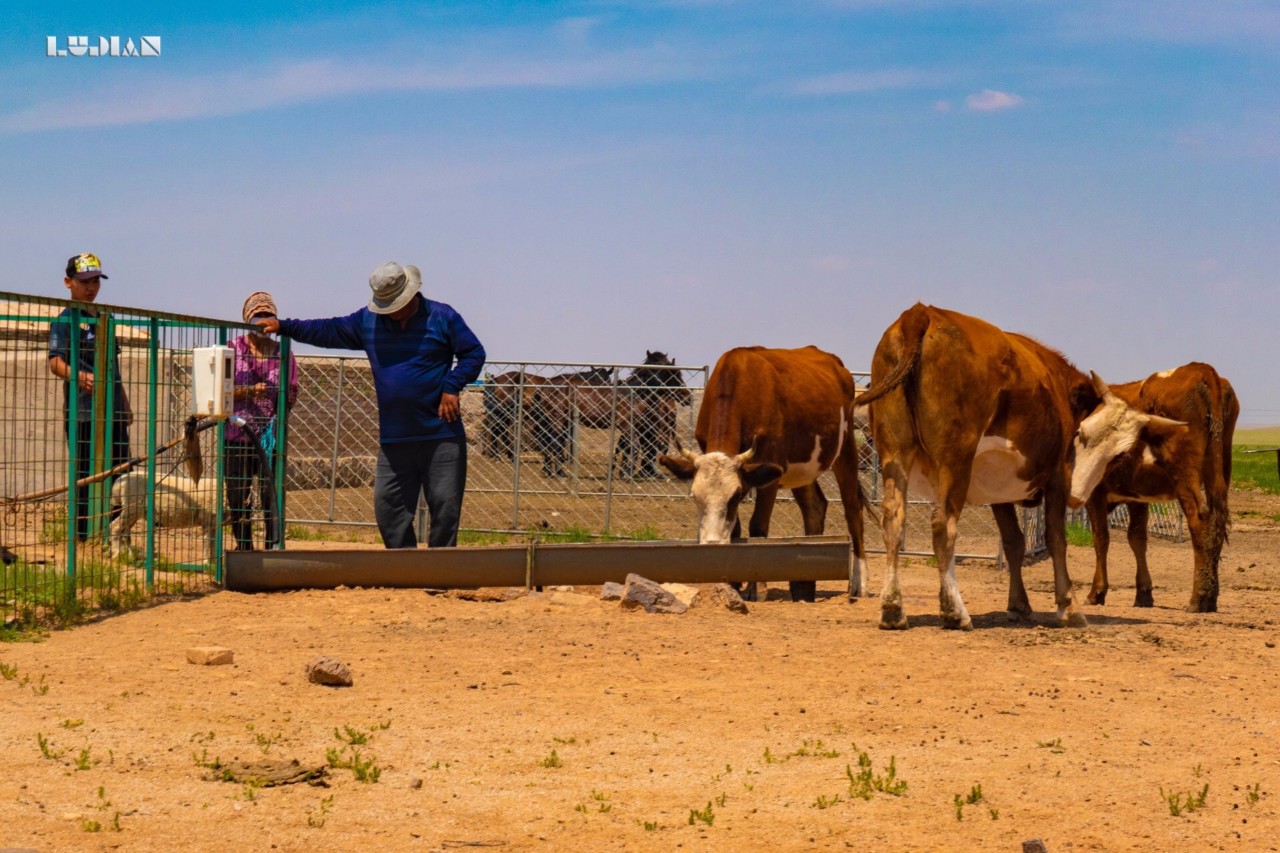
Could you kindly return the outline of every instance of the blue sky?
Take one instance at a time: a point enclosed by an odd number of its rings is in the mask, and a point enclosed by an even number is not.
[[[0,290],[61,295],[66,256],[94,250],[111,276],[100,300],[231,319],[252,290],[272,290],[286,317],[348,314],[366,300],[369,270],[388,258],[421,266],[427,293],[460,309],[495,359],[632,362],[659,348],[688,364],[707,364],[733,345],[820,346],[864,369],[884,328],[917,299],[966,312],[1040,339],[1115,382],[1198,359],[1231,378],[1243,403],[1242,424],[1280,424],[1273,342],[1280,271],[1280,6],[1261,0],[1074,0],[795,0],[791,2],[601,2],[216,4],[7,4],[0,46]],[[46,36],[162,36],[160,58],[45,57]]]

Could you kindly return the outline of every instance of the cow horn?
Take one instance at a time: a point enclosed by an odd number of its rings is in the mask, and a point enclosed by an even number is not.
[[[759,437],[757,436],[753,437],[751,446],[746,450],[736,456],[733,460],[739,465],[744,464],[751,460],[756,451]]]
[[[1104,400],[1109,400],[1114,398],[1114,394],[1106,383],[1096,372],[1091,370],[1091,376],[1094,387],[1100,397]]]
[[[690,451],[683,448],[678,438],[673,438],[675,450],[690,462],[696,462],[697,455]]]

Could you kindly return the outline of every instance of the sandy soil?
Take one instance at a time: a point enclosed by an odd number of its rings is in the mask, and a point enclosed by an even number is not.
[[[1040,561],[1026,572],[1037,625],[1006,622],[1004,577],[990,564],[971,561],[960,568],[961,587],[977,628],[969,634],[939,630],[936,571],[916,559],[903,575],[910,631],[879,631],[877,599],[846,603],[833,583],[814,606],[772,598],[743,615],[697,609],[678,617],[624,612],[589,589],[480,601],[416,591],[356,590],[250,595],[222,592],[148,608],[48,636],[43,642],[0,645],[4,722],[0,729],[0,845],[45,851],[436,850],[470,847],[510,850],[1020,850],[1023,839],[1042,838],[1049,850],[1274,850],[1280,847],[1280,540],[1280,500],[1233,494],[1234,531],[1222,563],[1221,613],[1189,615],[1190,546],[1152,540],[1155,609],[1131,608],[1133,560],[1117,536],[1110,604],[1088,608],[1088,629],[1053,628],[1051,567]],[[354,769],[330,769],[326,788],[297,784],[272,787],[205,779],[215,761],[293,759],[313,768],[354,755],[350,740],[366,736],[358,757],[379,780],[359,782]],[[355,686],[329,689],[306,682],[303,665],[323,653],[350,665]],[[891,765],[905,790],[856,796],[862,753],[883,788]],[[201,644],[234,648],[233,666],[188,665],[185,650]],[[1072,547],[1069,559],[1082,603],[1092,569],[1092,550]]]

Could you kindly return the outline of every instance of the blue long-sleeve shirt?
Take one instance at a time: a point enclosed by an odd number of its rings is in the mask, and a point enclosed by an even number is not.
[[[447,304],[418,297],[418,310],[403,327],[396,321],[363,308],[348,316],[313,320],[283,319],[279,331],[297,341],[321,347],[364,350],[370,363],[378,401],[381,443],[392,443],[466,436],[461,417],[448,424],[437,415],[442,392],[456,395],[479,376],[487,356],[483,346],[458,313]]]

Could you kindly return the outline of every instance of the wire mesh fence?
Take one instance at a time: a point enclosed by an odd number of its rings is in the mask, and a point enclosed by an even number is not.
[[[1147,534],[1183,543],[1186,539],[1185,518],[1179,504],[1174,502],[1148,504]],[[1130,519],[1127,504],[1118,504],[1108,515],[1108,528],[1128,530]],[[1087,529],[1091,529],[1091,523],[1086,510],[1082,508],[1070,512],[1069,521],[1080,525]]]
[[[661,353],[647,353],[646,363],[617,364],[490,361],[482,378],[461,393],[461,407],[469,444],[467,490],[463,508],[461,543],[522,539],[696,539],[696,520],[688,485],[669,477],[654,461],[678,440],[685,448],[697,448],[694,432],[708,368],[674,365]],[[288,484],[290,534],[295,537],[375,541],[371,491],[378,447],[376,402],[368,363],[360,356],[301,356],[300,395],[290,420]],[[998,553],[999,533],[988,510],[972,507],[961,517],[958,554],[995,559]],[[878,461],[864,419],[856,419],[852,439],[859,443],[860,477],[876,512],[882,492]],[[904,553],[932,554],[931,502],[909,502]],[[771,536],[803,535],[802,518],[788,492],[782,492],[772,518]],[[829,472],[818,483],[830,502],[828,532],[845,533],[838,488]],[[1033,549],[1043,538],[1037,515],[1028,512],[1025,522]],[[870,550],[882,550],[878,530],[870,524],[865,537]],[[743,524],[754,507],[750,496],[742,504]],[[866,373],[855,373],[855,380],[865,384]]]
[[[220,578],[225,481],[222,448],[225,426],[194,432],[202,473],[183,463],[191,401],[192,350],[227,342],[237,326],[206,319],[0,292],[0,538],[4,563],[0,581],[0,615],[5,623],[73,619],[89,610],[126,608],[156,594],[178,594],[206,589]]]

